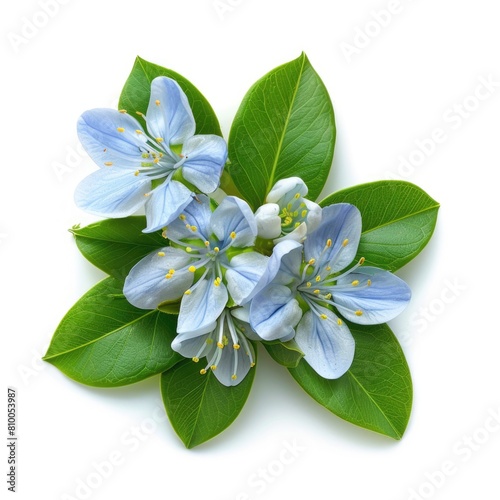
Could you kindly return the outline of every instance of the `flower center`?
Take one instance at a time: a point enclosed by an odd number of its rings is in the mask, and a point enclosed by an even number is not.
[[[299,227],[301,223],[306,221],[308,210],[304,202],[303,201],[300,193],[296,193],[291,198],[280,205],[281,211],[279,215],[281,219],[281,224],[282,232],[288,233]]]

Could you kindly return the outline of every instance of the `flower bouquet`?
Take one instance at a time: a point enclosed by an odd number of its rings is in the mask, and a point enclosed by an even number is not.
[[[84,112],[78,121],[78,135],[82,145],[99,168],[78,185],[74,199],[80,208],[105,220],[71,230],[83,256],[109,276],[86,293],[68,312],[58,327],[44,359],[75,380],[96,387],[117,387],[159,375],[163,401],[172,426],[188,448],[201,444],[224,430],[238,415],[247,399],[263,350],[290,373],[300,386],[329,411],[355,424],[397,439],[402,437],[410,415],[412,399],[411,376],[400,345],[386,323],[402,312],[411,298],[410,288],[393,273],[414,258],[427,244],[435,226],[439,205],[416,185],[400,181],[379,181],[341,190],[318,201],[332,166],[336,132],[333,108],[326,88],[304,54],[298,58],[271,71],[250,88],[235,116],[226,144],[213,108],[195,86],[179,74],[138,58],[122,91],[118,109],[95,109]]]

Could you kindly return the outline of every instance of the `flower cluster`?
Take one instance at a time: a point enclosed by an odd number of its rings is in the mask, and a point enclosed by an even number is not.
[[[267,195],[266,203],[253,213],[247,202],[235,196],[226,196],[217,204],[209,195],[218,188],[227,157],[227,145],[221,137],[213,135],[195,135],[195,121],[186,96],[178,84],[170,78],[158,77],[151,83],[151,95],[146,115],[140,114],[141,122],[124,111],[97,109],[84,113],[77,124],[81,142],[100,169],[82,181],[76,191],[76,202],[84,210],[105,217],[127,217],[144,205],[147,223],[146,232],[161,231],[166,245],[144,258],[133,267],[125,281],[123,294],[132,305],[145,309],[161,308],[167,304],[178,308],[177,334],[171,348],[197,363],[204,357],[200,374],[212,371],[225,386],[238,385],[255,363],[254,341],[295,340],[311,367],[322,377],[332,379],[340,377],[349,369],[354,357],[355,343],[345,320],[364,325],[384,323],[401,312],[410,300],[409,286],[388,271],[363,265],[364,259],[355,260],[361,235],[361,214],[355,206],[341,203],[322,208],[307,198],[307,185],[298,177],[279,180]],[[258,250],[273,248],[269,257]],[[256,245],[266,239],[269,245]]]

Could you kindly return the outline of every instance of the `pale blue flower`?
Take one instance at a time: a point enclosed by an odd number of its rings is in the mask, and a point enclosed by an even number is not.
[[[144,258],[132,268],[125,282],[124,293],[129,302],[139,308],[153,309],[166,302],[181,300],[177,331],[186,340],[214,331],[218,319],[226,306],[243,303],[264,272],[268,258],[250,249],[255,241],[257,230],[253,213],[246,202],[230,195],[212,212],[210,198],[199,194],[163,232],[172,244]]]
[[[361,216],[357,208],[348,204],[335,204],[323,209],[322,220],[318,228],[308,236],[303,245],[291,240],[279,242],[268,262],[266,271],[247,300],[252,299],[250,307],[250,325],[263,340],[287,340],[293,337],[305,355],[305,359],[320,376],[330,379],[338,378],[348,370],[353,360],[355,347],[354,339],[341,316],[354,323],[368,325],[384,323],[394,318],[405,308],[410,299],[410,291],[406,283],[391,273],[374,267],[362,266],[364,258],[349,269],[345,269],[355,258],[361,234]]]
[[[318,227],[321,220],[321,206],[305,198],[309,190],[303,180],[297,177],[290,177],[278,181],[267,195],[265,204],[258,208],[255,214],[257,222],[259,237],[266,239],[273,239],[275,243],[285,239],[291,239],[301,242],[305,239],[306,235]]]
[[[146,115],[139,114],[146,120],[147,132],[143,128],[139,121],[125,112],[109,109],[95,109],[83,113],[78,122],[78,133],[81,143],[100,169],[83,180],[76,189],[75,200],[79,207],[93,214],[105,217],[127,217],[145,204],[147,223],[146,232],[156,231],[167,225],[179,215],[192,199],[192,191],[181,182],[182,178],[204,193],[211,193],[218,188],[221,173],[227,158],[227,147],[224,139],[215,135],[195,135],[195,121],[186,96],[178,84],[170,78],[159,77],[152,80],[150,100]]]
[[[178,334],[172,343],[172,349],[185,357],[190,358],[197,363],[205,356],[207,364],[199,371],[203,375],[211,370],[219,381],[226,386],[234,386],[239,384],[255,364],[255,353],[252,345],[247,338],[253,338],[250,327],[245,321],[238,319],[237,309],[224,309],[216,322],[214,329],[208,333],[193,337],[188,334]]]

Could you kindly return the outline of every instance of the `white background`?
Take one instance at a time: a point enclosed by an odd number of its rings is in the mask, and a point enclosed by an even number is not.
[[[495,0],[408,0],[308,1],[221,0],[217,9],[212,0],[172,1],[65,0],[52,6],[51,17],[44,16],[40,1],[5,2],[1,14],[2,89],[2,150],[0,191],[2,365],[6,367],[5,384],[18,388],[18,499],[49,499],[172,498],[218,500],[296,498],[327,498],[387,500],[499,498],[500,426],[490,415],[500,413],[499,379],[498,272],[495,235],[498,231],[500,106],[499,13]],[[412,416],[405,437],[399,442],[350,425],[324,410],[298,388],[286,371],[261,354],[255,385],[242,414],[225,433],[194,450],[186,450],[163,416],[156,377],[127,388],[103,390],[81,386],[40,360],[58,323],[69,307],[103,276],[80,256],[67,228],[96,220],[75,208],[72,198],[76,184],[96,168],[86,156],[78,153],[75,123],[80,113],[90,108],[114,106],[136,55],[179,72],[200,88],[216,110],[226,136],[240,101],[253,82],[278,65],[297,57],[304,50],[329,89],[336,112],[338,136],[333,172],[325,192],[369,181],[397,177],[416,183],[442,204],[435,236],[422,254],[399,273],[414,290],[411,306],[392,324],[402,343],[413,375],[415,397]],[[416,152],[416,141],[430,138],[437,127],[446,137],[424,157]],[[416,165],[402,170],[400,159],[412,157]],[[481,79],[493,81],[489,92],[480,86]],[[377,16],[389,6],[394,14]],[[458,119],[463,104],[469,110]],[[296,453],[284,452],[288,443]]]

